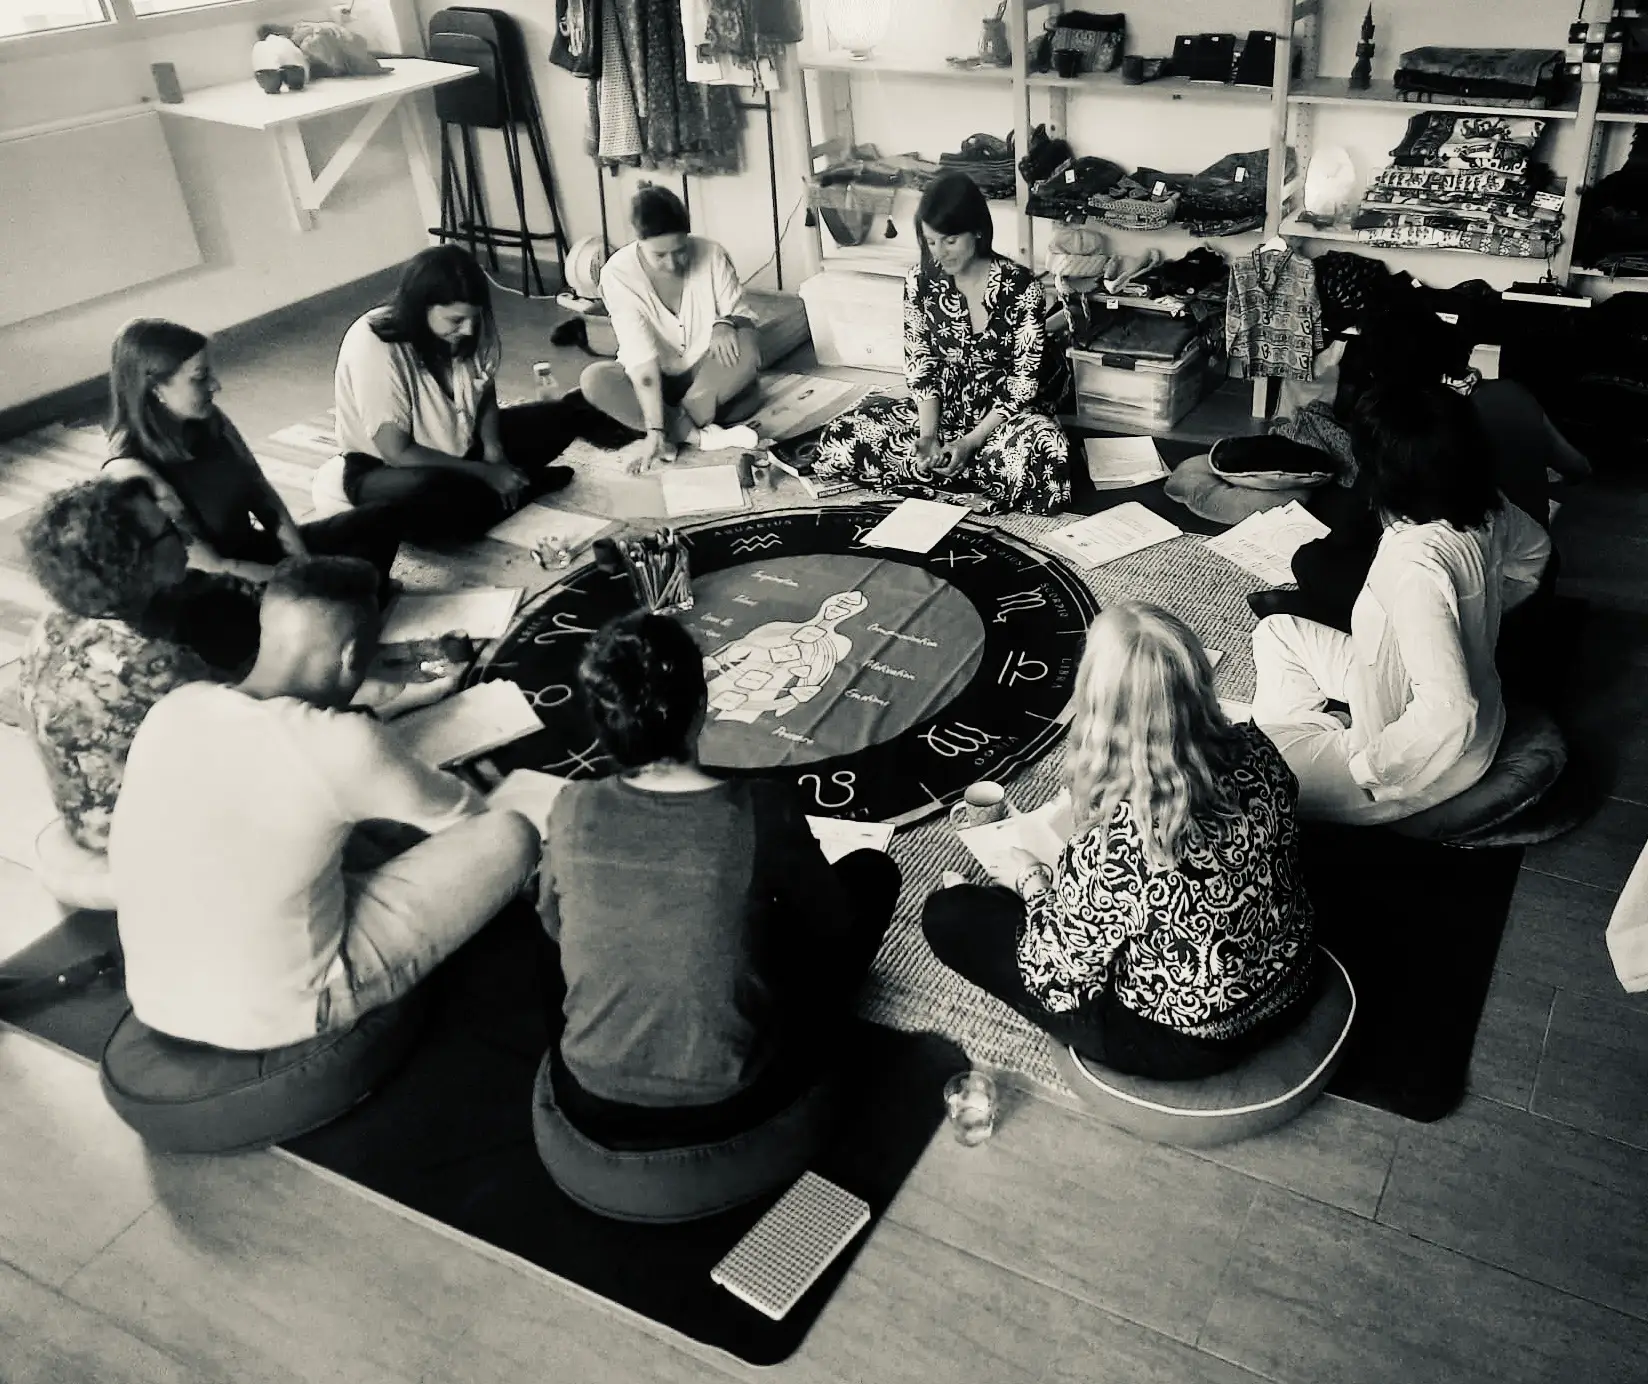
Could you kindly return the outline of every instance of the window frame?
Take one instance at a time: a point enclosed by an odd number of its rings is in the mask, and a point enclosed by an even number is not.
[[[102,0],[110,17],[102,22],[0,38],[0,64],[66,54],[129,43],[147,41],[182,32],[190,32],[224,25],[262,22],[283,16],[300,17],[304,11],[315,9],[314,0],[208,0],[194,8],[145,16],[136,15],[131,0]]]

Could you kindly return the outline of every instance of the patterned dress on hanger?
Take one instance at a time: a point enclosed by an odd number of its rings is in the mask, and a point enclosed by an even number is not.
[[[1069,440],[1054,416],[1054,402],[1042,387],[1045,340],[1043,293],[1035,277],[1017,262],[996,256],[982,298],[987,320],[983,333],[974,331],[967,303],[948,274],[911,269],[903,287],[906,376],[912,399],[873,396],[826,426],[819,441],[815,473],[823,477],[850,477],[868,487],[922,493],[977,491],[990,512],[1013,510],[1045,515],[1070,499]],[[915,397],[939,399],[938,439],[942,447],[970,431],[993,409],[1006,415],[958,477],[926,483],[913,470],[918,427]]]

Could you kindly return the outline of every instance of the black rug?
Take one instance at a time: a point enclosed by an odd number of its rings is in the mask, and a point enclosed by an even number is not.
[[[812,1164],[814,1170],[871,1203],[873,1221],[782,1322],[773,1322],[712,1283],[708,1272],[778,1197],[684,1226],[633,1226],[596,1217],[558,1192],[537,1158],[530,1121],[533,1076],[548,1042],[545,1001],[559,978],[546,974],[545,949],[534,915],[521,909],[496,920],[432,979],[427,1030],[409,1063],[376,1094],[336,1122],[284,1145],[290,1152],[443,1223],[505,1250],[655,1322],[756,1365],[772,1365],[794,1353],[944,1118],[941,1090],[946,1078],[969,1065],[961,1049],[943,1039],[855,1023],[845,1037],[842,1058],[860,1078],[835,1145]],[[99,983],[88,991],[7,1016],[19,1027],[95,1061],[126,1004],[119,987]],[[30,955],[8,962],[7,970],[30,970]]]
[[[1474,1042],[1521,863],[1521,848],[1461,849],[1405,838],[1386,830],[1312,825],[1303,832],[1302,859],[1307,884],[1315,904],[1319,938],[1344,964],[1357,990],[1357,1016],[1344,1061],[1329,1091],[1421,1122],[1433,1121],[1453,1110],[1464,1096]]]

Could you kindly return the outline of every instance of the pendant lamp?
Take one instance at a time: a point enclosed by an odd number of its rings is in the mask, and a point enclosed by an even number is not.
[[[885,36],[890,18],[891,0],[826,0],[825,19],[828,30],[837,43],[848,50],[853,60],[862,61],[870,57],[875,45]]]

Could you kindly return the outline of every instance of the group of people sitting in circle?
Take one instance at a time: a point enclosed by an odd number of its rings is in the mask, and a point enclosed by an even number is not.
[[[397,544],[473,537],[527,497],[564,486],[568,409],[603,409],[659,461],[749,407],[759,350],[734,272],[720,247],[692,237],[672,195],[650,188],[636,200],[637,244],[606,267],[620,361],[587,370],[581,399],[514,410],[497,403],[498,342],[485,277],[460,249],[426,250],[409,264],[394,300],[350,326],[337,359],[337,415],[352,509],[298,525],[220,408],[206,339],[166,321],[132,322],[113,347],[110,461],[104,476],[51,497],[25,533],[31,570],[55,604],[30,638],[20,687],[66,831],[110,862],[132,1007],[158,1033],[228,1050],[263,1051],[341,1029],[406,993],[529,887],[566,983],[553,1070],[560,1107],[593,1138],[702,1138],[757,1122],[820,1074],[892,917],[903,881],[889,856],[864,850],[827,864],[794,792],[777,782],[720,779],[697,762],[708,697],[702,651],[675,620],[640,611],[594,633],[579,666],[580,691],[616,775],[566,787],[541,829],[407,752],[363,701]],[[1502,618],[1540,588],[1551,547],[1541,523],[1502,495],[1506,453],[1436,361],[1405,336],[1343,398],[1358,474],[1337,500],[1331,583],[1301,583],[1255,629],[1253,723],[1232,724],[1216,695],[1208,654],[1181,619],[1144,603],[1110,605],[1089,630],[1063,762],[1075,832],[1051,869],[1026,855],[1007,879],[934,889],[921,926],[941,961],[1082,1054],[1115,1069],[1177,1080],[1222,1071],[1299,1019],[1317,983],[1314,919],[1299,868],[1300,819],[1386,824],[1465,791],[1489,769],[1506,723],[1497,656]],[[994,504],[1047,512],[1069,499],[1067,441],[1042,393],[1041,291],[1029,272],[990,251],[988,209],[966,178],[935,181],[921,202],[922,263],[906,285],[911,399],[875,399],[826,428],[818,464],[877,485],[967,482]]]

